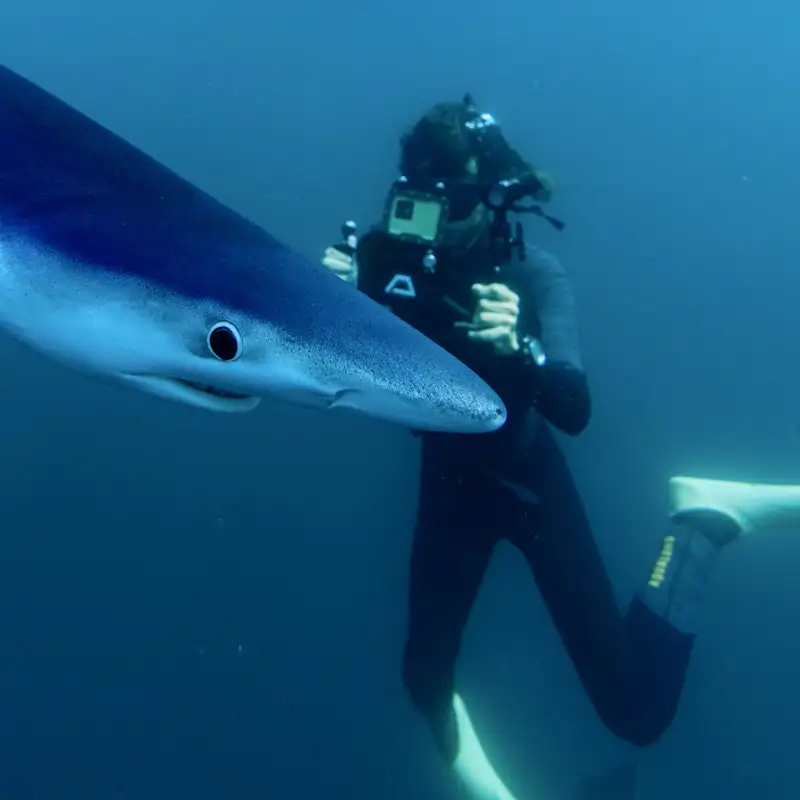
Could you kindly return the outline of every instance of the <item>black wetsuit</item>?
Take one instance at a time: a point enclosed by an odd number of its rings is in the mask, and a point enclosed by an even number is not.
[[[541,249],[528,248],[526,260],[495,269],[485,240],[459,258],[441,263],[427,286],[418,286],[414,300],[385,294],[383,280],[369,281],[370,271],[404,270],[403,258],[419,258],[419,253],[375,231],[363,237],[358,249],[359,287],[461,359],[491,385],[507,404],[508,422],[497,433],[479,435],[424,434],[420,497],[411,563],[408,632],[403,668],[404,682],[414,702],[427,719],[442,754],[451,761],[458,751],[452,712],[455,667],[462,635],[492,552],[499,539],[507,539],[523,553],[581,681],[600,717],[615,734],[640,746],[656,741],[672,721],[678,703],[693,638],[677,631],[637,600],[621,615],[573,478],[547,423],[573,436],[583,431],[590,419],[589,392],[580,357],[572,287],[559,260]],[[538,336],[548,360],[543,367],[520,356],[498,356],[489,345],[468,340],[462,330],[453,329],[453,303],[471,310],[470,289],[473,282],[502,282],[520,295],[520,330]]]

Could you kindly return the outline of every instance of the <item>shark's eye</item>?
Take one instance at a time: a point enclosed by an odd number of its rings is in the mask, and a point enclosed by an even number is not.
[[[223,361],[232,361],[238,359],[242,352],[242,340],[239,331],[230,322],[218,322],[210,329],[207,339],[208,346],[213,355]]]

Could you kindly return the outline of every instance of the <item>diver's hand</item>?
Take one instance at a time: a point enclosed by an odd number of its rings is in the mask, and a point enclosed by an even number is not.
[[[491,284],[476,284],[472,286],[472,291],[479,299],[471,322],[457,322],[454,327],[467,329],[467,337],[474,341],[488,342],[493,346],[496,352],[502,355],[511,355],[519,350],[517,327],[519,316],[519,296],[504,284],[495,283]]]
[[[322,264],[328,269],[343,280],[352,284],[356,283],[357,272],[355,262],[352,256],[345,253],[335,247],[330,247],[325,250],[322,260]]]
[[[536,178],[540,185],[538,190],[534,193],[534,199],[539,202],[546,203],[552,199],[555,189],[555,182],[552,176],[547,172],[538,168],[534,168],[534,173]]]

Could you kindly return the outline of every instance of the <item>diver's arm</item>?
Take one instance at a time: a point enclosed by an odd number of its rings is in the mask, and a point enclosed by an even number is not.
[[[587,380],[583,371],[567,362],[548,361],[541,366],[532,359],[524,355],[522,351],[508,358],[514,362],[509,368],[516,373],[513,380],[516,385],[526,387],[530,403],[545,419],[557,428],[570,435],[579,435],[589,424],[591,413],[591,403]]]
[[[520,273],[518,284],[521,313],[519,327],[520,349],[508,358],[507,369],[512,370],[514,385],[525,388],[529,402],[553,425],[567,434],[577,435],[587,427],[591,414],[591,402],[587,379],[583,370],[578,337],[575,304],[571,284],[563,267],[554,256],[537,248],[530,248],[526,261],[519,265]],[[533,317],[538,321],[536,339],[532,341]]]

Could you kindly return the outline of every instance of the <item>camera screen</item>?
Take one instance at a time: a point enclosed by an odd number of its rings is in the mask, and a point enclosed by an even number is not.
[[[398,219],[409,221],[413,219],[415,205],[413,200],[407,199],[399,199],[397,203],[396,203],[394,216]]]
[[[443,201],[439,198],[423,196],[415,197],[396,195],[391,202],[388,218],[388,227],[389,233],[410,240],[432,243],[436,241],[439,233],[440,222],[443,214]]]

